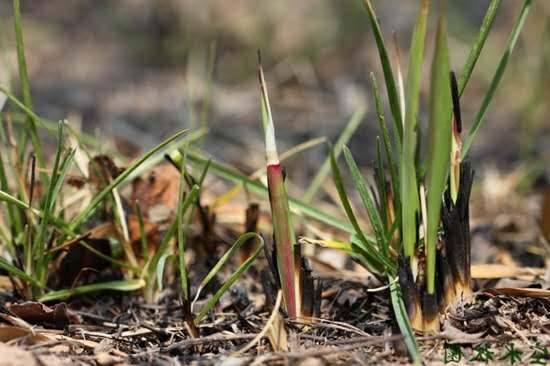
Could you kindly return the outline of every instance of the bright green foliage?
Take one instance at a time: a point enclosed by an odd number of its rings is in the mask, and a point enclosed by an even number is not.
[[[429,1],[423,0],[413,33],[411,44],[409,65],[406,89],[406,107],[404,124],[404,131],[403,150],[401,154],[400,164],[400,181],[401,185],[400,190],[402,209],[401,215],[402,219],[402,237],[404,252],[406,257],[414,257],[415,248],[417,236],[417,219],[419,211],[419,199],[417,177],[415,163],[418,133],[418,116],[421,76]]]
[[[451,148],[451,121],[452,103],[449,79],[450,72],[449,67],[449,58],[447,44],[447,33],[445,16],[441,14],[436,35],[436,46],[432,66],[430,94],[429,141],[428,139],[427,174],[426,184],[427,192],[427,233],[425,233],[425,244],[427,263],[427,289],[429,294],[434,294],[436,248],[438,232],[440,225],[440,214],[443,194],[445,190],[450,167],[449,167]]]

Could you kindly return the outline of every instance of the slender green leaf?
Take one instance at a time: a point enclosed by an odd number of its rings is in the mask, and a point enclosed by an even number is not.
[[[331,165],[334,183],[336,187],[340,200],[348,218],[354,229],[354,234],[357,238],[356,242],[352,239],[352,244],[358,244],[364,252],[368,255],[369,261],[369,268],[374,268],[379,273],[384,273],[384,260],[382,256],[373,245],[368,240],[360,226],[351,206],[344,186],[342,176],[334,155],[331,149],[330,155],[331,157]]]
[[[14,204],[7,202],[7,211],[9,222],[10,230],[13,238],[17,237],[17,233],[23,232],[23,225],[21,216],[21,212],[17,210],[17,206],[13,205]],[[8,191],[9,188],[7,176],[8,176],[6,168],[4,164],[2,153],[0,151],[0,190],[4,191]],[[3,123],[0,123],[0,130],[2,137],[2,141],[5,145],[7,143]],[[6,240],[8,246],[9,248],[13,244],[14,240]]]
[[[530,9],[532,1],[530,0],[525,0],[519,15],[508,40],[505,51],[499,63],[487,92],[482,102],[480,109],[477,114],[467,136],[464,141],[462,151],[462,158],[464,159],[467,155],[475,137],[484,120],[484,117],[495,94],[498,86],[501,80],[509,60],[524,24]]]
[[[412,37],[406,90],[406,107],[403,144],[400,167],[400,192],[402,208],[401,216],[403,245],[406,258],[413,256],[416,244],[417,232],[417,220],[419,204],[417,177],[415,162],[417,148],[418,122],[418,116],[423,59],[429,1],[423,0],[421,4]]]
[[[17,58],[18,64],[20,82],[24,105],[28,108],[32,110],[32,99],[30,89],[30,84],[28,75],[24,44],[22,20],[19,0],[13,0],[14,24],[16,43]],[[25,152],[28,137],[30,137],[38,162],[38,167],[45,168],[45,162],[41,145],[38,135],[35,122],[33,118],[27,118],[27,129],[24,129],[23,140],[19,145],[19,156],[22,157]],[[47,174],[41,172],[41,179],[46,183],[48,180]]]
[[[401,205],[399,178],[399,167],[394,157],[394,149],[390,139],[385,120],[383,108],[375,76],[372,72],[370,75],[372,89],[373,91],[380,129],[390,173],[392,187],[394,206],[395,211],[397,214],[396,220],[400,220]]]
[[[379,197],[378,208],[382,221],[383,226],[386,231],[389,226],[387,206],[388,202],[387,188],[386,185],[385,169],[382,150],[382,145],[381,140],[379,136],[377,136],[376,143],[376,155],[375,178],[377,190]],[[389,239],[389,236],[385,236]]]
[[[399,149],[400,149],[403,138],[402,117],[402,112],[400,108],[399,98],[391,65],[376,14],[370,0],[364,0],[365,7],[366,7],[378,50],[379,55],[383,71],[389,101],[393,119],[393,126],[397,136],[397,142]]]
[[[195,297],[195,301],[199,297],[200,293],[216,275],[221,269],[239,250],[243,244],[247,243],[250,239],[255,238],[259,239],[263,245],[263,238],[258,234],[253,232],[249,232],[244,234],[240,236],[230,248],[224,254],[218,261],[215,265],[204,278],[201,282],[197,289],[197,293]]]
[[[148,274],[148,279],[150,280],[156,271],[158,263],[161,257],[166,251],[168,244],[176,232],[177,230],[177,220],[175,220],[165,234],[154,255],[151,259],[149,265],[147,266]],[[191,190],[186,197],[182,204],[181,211],[185,214],[189,208],[195,203],[199,196],[200,190],[199,186],[194,185]]]
[[[369,218],[371,224],[374,231],[378,247],[385,257],[389,257],[389,253],[388,238],[386,237],[384,227],[379,213],[376,209],[375,203],[369,191],[366,183],[354,160],[350,150],[345,146],[343,151],[348,166],[350,170],[357,190],[360,196]]]
[[[115,291],[128,292],[135,291],[144,287],[145,281],[141,279],[136,280],[125,280],[108,282],[85,285],[73,288],[50,292],[39,298],[38,301],[42,302],[57,301],[65,300],[73,296],[81,295],[103,291]]]
[[[225,281],[221,287],[209,300],[201,309],[199,313],[194,320],[195,324],[199,324],[209,312],[213,309],[215,305],[223,295],[237,280],[254,262],[263,249],[263,243],[261,243],[255,251],[246,261],[242,263],[232,275]]]
[[[2,191],[0,191],[0,200],[13,205],[21,209],[27,209],[35,215],[41,217],[43,216],[41,211],[34,208],[33,208],[26,203],[13,196],[6,192]]]
[[[140,205],[138,201],[136,201],[135,204],[135,210],[138,221],[140,236],[141,251],[142,257],[143,258],[145,262],[147,262],[149,258],[148,247],[149,247],[148,243],[148,239],[146,233],[145,234],[145,229],[143,217]]]
[[[357,109],[351,117],[349,121],[333,146],[336,158],[338,158],[344,145],[346,145],[354,134],[364,117],[366,112],[366,108],[363,106]],[[327,157],[311,182],[303,197],[303,201],[307,203],[311,202],[314,197],[330,172],[330,156]]]
[[[63,123],[58,123],[58,132],[57,149],[50,179],[48,184],[48,188],[42,207],[43,216],[42,216],[38,230],[38,234],[34,240],[33,251],[33,256],[36,261],[45,264],[42,260],[44,259],[46,237],[46,233],[49,227],[50,221],[55,205],[55,200],[62,186],[62,183],[70,167],[74,157],[75,151],[70,152],[64,159],[62,158],[63,148]],[[41,281],[45,279],[38,275]]]
[[[59,169],[56,169],[56,175],[52,174],[52,178],[50,181],[50,186],[53,186],[46,201],[47,203],[43,209],[43,216],[40,223],[39,234],[35,242],[35,248],[33,254],[37,264],[37,268],[36,268],[39,279],[45,284],[47,278],[48,268],[48,264],[51,258],[48,256],[44,255],[47,241],[46,234],[49,229],[50,224],[54,221],[55,198],[59,195],[65,178],[72,164],[76,150],[72,149],[62,159]],[[63,221],[63,217],[60,217],[58,221]]]
[[[4,259],[5,258],[0,257],[0,268],[1,268],[6,271],[10,274],[39,288],[42,287],[41,283],[31,276],[17,267],[11,264]]]
[[[390,291],[392,306],[396,319],[398,325],[402,334],[410,356],[412,358],[414,365],[421,365],[422,358],[420,350],[418,348],[417,342],[409,320],[402,296],[398,281],[395,280],[389,277],[390,287]]]
[[[449,57],[447,45],[447,30],[445,10],[441,10],[436,37],[436,43],[432,66],[430,98],[429,141],[427,180],[427,228],[425,245],[427,261],[427,290],[429,294],[433,294],[435,290],[435,267],[437,236],[440,223],[440,215],[443,193],[445,189],[448,176],[451,146],[451,130],[452,124],[451,119],[452,107],[451,90],[449,84],[450,69],[449,64]]]
[[[178,191],[178,202],[176,219],[178,250],[178,261],[180,276],[180,283],[184,300],[188,301],[190,296],[188,285],[189,285],[187,267],[185,261],[186,230],[190,220],[192,220],[193,214],[189,215],[189,219],[184,225],[185,208],[184,203],[185,205],[184,193],[186,169],[185,156],[183,162],[179,168],[180,172],[180,177]]]
[[[170,253],[166,252],[160,256],[156,268],[156,277],[158,289],[160,292],[163,288],[163,285],[164,271],[167,259],[171,257],[172,256]]]
[[[461,97],[468,82],[479,57],[492,26],[499,6],[500,6],[501,0],[492,0],[489,5],[481,25],[480,30],[472,46],[462,72],[459,82],[459,94]]]

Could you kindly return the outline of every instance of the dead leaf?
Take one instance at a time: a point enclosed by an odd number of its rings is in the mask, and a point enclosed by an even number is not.
[[[149,214],[151,208],[158,205],[162,205],[168,208],[171,212],[175,212],[178,200],[178,187],[180,179],[180,174],[176,168],[170,164],[161,164],[153,169],[143,178],[136,178],[132,183],[131,203],[133,205],[138,202],[145,218],[148,218],[154,221]]]
[[[477,279],[495,279],[507,277],[538,276],[544,275],[544,269],[542,268],[521,267],[499,264],[479,264],[473,265],[471,267],[472,278]]]
[[[14,304],[8,306],[9,311],[15,315],[29,323],[50,326],[61,329],[70,324],[80,324],[81,320],[77,314],[69,310],[64,302],[60,303],[51,308],[41,303],[29,301],[24,303]]]
[[[24,337],[32,343],[48,342],[52,340],[52,337],[48,334],[44,334],[40,332],[33,332],[32,328],[28,328],[24,327],[7,325],[9,326],[0,326],[0,342],[7,342]]]
[[[531,288],[493,288],[489,289],[485,289],[481,291],[487,293],[494,295],[502,295],[524,297],[546,298],[550,298],[550,290],[545,289]]]

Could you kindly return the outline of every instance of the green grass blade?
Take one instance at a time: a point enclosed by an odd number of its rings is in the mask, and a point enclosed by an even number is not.
[[[34,278],[33,277],[22,270],[6,261],[4,258],[0,257],[0,268],[4,270],[10,274],[11,275],[17,277],[22,280],[34,286],[39,288],[42,287],[41,283]]]
[[[51,121],[47,121],[51,123],[46,123],[37,115],[30,109],[12,93],[4,86],[0,86],[0,92],[4,94],[8,99],[12,103],[22,111],[26,116],[34,121],[42,128],[49,132],[50,134],[55,135],[57,128],[57,122]]]
[[[174,220],[173,224],[170,227],[165,234],[154,255],[151,259],[147,269],[148,271],[148,277],[150,280],[154,276],[159,261],[161,257],[166,251],[168,244],[173,236],[177,231],[177,220]],[[183,202],[181,209],[183,212],[183,214],[195,203],[199,196],[200,190],[199,186],[194,185],[188,194]]]
[[[354,160],[350,150],[345,145],[344,150],[344,156],[351,173],[356,188],[359,193],[363,204],[366,210],[375,235],[378,246],[383,255],[389,258],[389,254],[388,239],[378,211],[377,210],[373,199],[365,181]]]
[[[332,150],[330,151],[331,160],[331,165],[334,183],[345,212],[354,229],[354,234],[357,238],[360,244],[360,246],[364,251],[368,253],[369,258],[375,259],[376,262],[370,264],[369,268],[375,268],[380,273],[384,273],[384,259],[374,246],[376,242],[372,243],[369,241],[361,228],[351,206],[348,196],[345,189],[341,173]],[[352,240],[352,244],[357,244],[357,241]]]
[[[224,254],[218,261],[201,282],[197,289],[197,293],[195,299],[199,297],[200,293],[216,275],[227,262],[237,253],[238,253],[242,245],[246,243],[253,238],[259,239],[263,246],[263,238],[258,234],[253,232],[249,232],[244,234],[240,236],[230,248]]]
[[[150,170],[161,162],[165,159],[165,154],[155,154],[145,161],[130,174],[125,181],[121,183],[121,186],[124,186],[128,183],[132,182],[134,178],[136,178],[140,176],[144,173]],[[207,134],[208,130],[202,129],[198,129],[196,130],[188,130],[188,133],[184,136],[182,136],[180,140],[173,143],[172,148],[175,149],[188,148],[192,143],[199,140]]]
[[[187,267],[185,261],[185,257],[186,231],[188,222],[184,223],[184,218],[186,211],[185,206],[184,189],[186,185],[185,180],[186,169],[185,158],[184,161],[179,167],[180,173],[180,177],[178,191],[178,202],[176,219],[177,231],[178,255],[178,261],[180,276],[180,284],[184,300],[188,301],[190,296],[188,285],[189,285]],[[190,220],[192,219],[192,215],[190,215]]]
[[[7,202],[7,214],[9,221],[9,225],[12,237],[12,238],[16,238],[17,234],[23,232],[23,225],[21,217],[21,212],[17,210],[17,206],[15,206],[11,203]],[[6,166],[4,164],[4,150],[0,150],[0,191],[8,191],[9,187],[8,183]],[[2,134],[2,143],[7,144],[5,136],[3,123],[0,123],[0,131]],[[13,244],[13,240],[6,240],[9,248]]]
[[[427,174],[427,230],[426,237],[427,277],[427,294],[433,294],[435,289],[435,269],[436,249],[443,192],[445,190],[449,168],[451,145],[451,132],[452,124],[451,119],[452,107],[451,90],[449,84],[450,69],[447,42],[447,29],[445,11],[444,8],[440,14],[436,36],[436,43],[432,65],[430,96],[429,143]]]
[[[459,95],[462,96],[468,82],[479,57],[492,26],[499,6],[500,6],[501,0],[492,0],[488,7],[478,34],[472,46],[458,83],[459,87]]]
[[[202,128],[207,129],[209,120],[210,102],[211,94],[212,90],[215,65],[216,57],[216,43],[214,40],[209,46],[208,51],[207,72],[206,89],[203,100],[201,108],[200,123]],[[203,140],[199,140],[200,143]]]
[[[149,245],[148,244],[148,240],[147,236],[145,232],[145,227],[144,223],[143,216],[140,205],[138,201],[136,201],[134,209],[138,220],[139,230],[140,234],[141,254],[144,261],[147,262],[149,258],[148,249]]]
[[[6,192],[2,191],[0,191],[0,201],[7,202],[5,203],[11,204],[21,209],[29,210],[35,215],[39,217],[42,217],[43,215],[41,211],[37,209],[33,208],[28,205],[28,203],[22,201]]]
[[[165,271],[166,261],[173,255],[169,254],[171,253],[165,252],[160,257],[157,263],[156,268],[156,278],[158,291],[162,291],[163,287],[164,269]]]
[[[96,256],[105,260],[121,268],[125,268],[135,273],[139,273],[139,268],[130,265],[127,261],[123,261],[115,259],[110,256],[105,254],[98,250],[93,246],[87,243],[83,239],[77,243],[82,246]]]
[[[403,335],[405,344],[412,359],[415,365],[421,365],[422,357],[413,331],[410,324],[402,296],[398,281],[393,280],[390,276],[389,280],[390,282],[390,291],[392,306],[396,319],[398,325],[402,335]]]
[[[402,116],[397,89],[391,65],[378,21],[373,7],[370,0],[363,0],[370,20],[376,43],[382,67],[391,111],[393,119],[393,125],[397,135],[397,143],[400,148],[403,139]]]
[[[482,102],[480,109],[477,114],[467,136],[464,141],[462,149],[462,158],[464,159],[467,155],[475,137],[484,120],[485,113],[486,113],[492,100],[506,68],[509,60],[522,29],[530,9],[532,1],[530,0],[525,0],[519,15],[508,40],[504,54],[501,58],[488,90]]]
[[[69,228],[73,231],[81,225],[95,209],[106,196],[110,194],[113,189],[117,187],[130,176],[131,173],[152,156],[161,150],[187,132],[187,130],[182,130],[164,141],[143,155],[141,158],[134,162],[107,186],[94,197],[87,207],[82,210],[71,222]]]
[[[195,324],[199,324],[209,312],[213,309],[215,305],[223,295],[237,280],[254,262],[263,249],[263,242],[248,259],[240,265],[234,273],[225,281],[221,287],[209,300],[201,309],[199,313],[194,320]]]
[[[345,222],[295,198],[289,197],[289,204],[291,211],[299,215],[303,215],[343,231],[351,234],[355,231],[350,225]],[[255,180],[250,179],[245,175],[241,173],[237,170],[229,166],[216,161],[212,159],[210,169],[218,176],[238,184],[242,184],[247,190],[264,198],[268,197],[268,190],[263,184]],[[209,159],[203,157],[201,153],[193,149],[189,149],[187,152],[188,159],[194,164],[203,165],[207,163]],[[181,162],[182,156],[178,151],[171,151],[170,156],[171,160],[178,164]],[[370,242],[375,242],[371,237]]]
[[[47,241],[48,242],[46,234],[55,217],[54,213],[55,205],[55,200],[58,196],[61,190],[65,178],[72,164],[76,151],[75,149],[70,150],[62,160],[56,176],[52,175],[52,179],[49,184],[53,187],[47,200],[47,206],[45,205],[42,212],[43,216],[40,223],[39,234],[35,242],[33,255],[38,264],[37,273],[40,280],[45,284],[48,271],[49,256],[44,255]],[[61,216],[58,221],[64,221]]]
[[[66,289],[50,292],[39,298],[38,301],[42,302],[57,301],[65,300],[73,296],[83,295],[86,294],[104,291],[114,291],[129,292],[138,290],[144,287],[145,281],[141,279],[135,280],[127,280],[115,281],[85,285],[73,288],[74,289]]]
[[[376,155],[375,178],[376,186],[379,197],[378,198],[378,210],[380,214],[382,221],[383,226],[385,230],[392,224],[388,222],[388,213],[387,209],[388,197],[386,184],[385,171],[382,148],[382,144],[381,140],[379,136],[377,136],[376,143]]]
[[[402,208],[401,215],[403,246],[406,257],[414,256],[417,234],[417,220],[419,203],[416,166],[415,161],[417,148],[418,122],[418,116],[423,59],[429,1],[423,0],[418,15],[412,36],[406,91],[406,107],[403,142],[403,148],[400,160],[400,192]]]
[[[371,82],[377,113],[379,125],[389,168],[392,188],[394,203],[394,207],[397,217],[395,218],[400,220],[401,204],[399,185],[399,167],[395,158],[394,148],[391,142],[385,121],[384,112],[376,79],[374,73],[370,73]]]
[[[336,158],[338,158],[342,150],[343,146],[347,144],[359,126],[365,115],[366,111],[366,107],[362,106],[354,112],[346,126],[338,138],[333,148],[335,153]],[[330,172],[330,156],[327,156],[321,167],[311,182],[303,197],[303,201],[307,203],[311,202],[314,197]]]
[[[50,220],[55,204],[55,199],[61,188],[61,184],[56,184],[59,180],[63,181],[64,177],[67,173],[73,158],[74,158],[74,151],[63,159],[62,160],[63,146],[63,124],[59,122],[58,129],[58,136],[56,153],[54,163],[45,198],[43,202],[42,209],[43,216],[38,229],[38,234],[35,239],[33,247],[33,256],[36,260],[40,260],[43,257],[45,249],[45,236],[49,226]]]
[[[32,99],[30,89],[30,85],[27,68],[23,35],[23,29],[21,15],[20,4],[20,0],[13,0],[14,24],[16,43],[16,48],[18,65],[20,82],[24,105],[28,108],[32,110]],[[19,155],[21,160],[26,148],[28,137],[30,137],[39,167],[44,168],[45,166],[45,162],[39,137],[37,132],[35,120],[32,118],[28,118],[27,123],[27,129],[24,130],[23,139],[22,143],[19,144]],[[47,182],[47,174],[41,172],[41,178],[43,182]]]

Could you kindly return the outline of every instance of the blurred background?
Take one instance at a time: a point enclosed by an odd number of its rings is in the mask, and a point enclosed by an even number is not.
[[[369,78],[371,70],[383,82],[378,56],[366,14],[360,0],[288,0],[268,1],[246,0],[156,0],[81,1],[34,0],[22,2],[26,50],[35,109],[39,115],[53,120],[68,118],[71,123],[80,123],[85,132],[116,138],[118,146],[131,152],[151,147],[163,138],[184,127],[208,126],[210,131],[203,144],[209,153],[248,172],[263,165],[264,158],[256,68],[256,50],[262,51],[281,151],[314,137],[325,136],[334,141],[354,111],[365,105],[368,114],[351,142],[351,148],[365,165],[373,159],[377,129]],[[549,92],[550,86],[550,1],[535,1],[499,89],[472,150],[477,166],[492,165],[509,172],[522,162],[548,163],[550,152]],[[503,1],[487,43],[462,100],[464,125],[469,128],[493,75],[522,1]],[[488,4],[488,0],[449,1],[449,29],[452,67],[459,75]],[[406,66],[408,45],[418,5],[416,1],[375,1],[385,39],[390,43],[394,31],[401,50],[401,63]],[[17,91],[18,87],[11,1],[0,1],[0,81]],[[293,178],[302,181],[314,173],[326,156],[326,147],[316,147],[287,162]],[[432,15],[429,26],[425,71],[427,77],[435,21]],[[424,119],[429,79],[425,78],[422,98]]]

